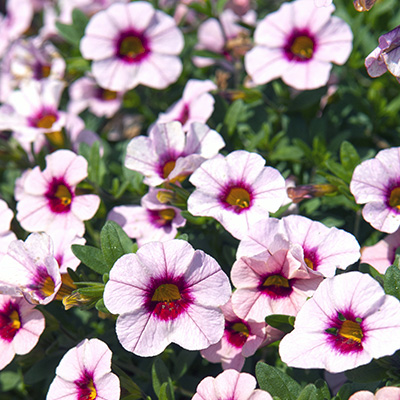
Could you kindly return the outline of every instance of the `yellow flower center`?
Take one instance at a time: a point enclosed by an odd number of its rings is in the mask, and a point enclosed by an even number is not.
[[[11,321],[10,327],[16,330],[20,329],[21,325],[19,314],[16,310],[13,310],[9,316],[9,317]]]
[[[351,340],[358,343],[361,343],[363,337],[363,333],[359,323],[350,320],[347,320],[343,321],[342,325],[338,332],[338,335]]]
[[[389,201],[389,205],[394,208],[396,208],[400,210],[400,187],[396,187],[396,188],[392,190],[390,196]]]
[[[89,400],[95,400],[97,396],[97,392],[94,386],[93,380],[91,379],[88,384],[86,388],[90,390],[90,392],[87,398]]]
[[[163,221],[168,222],[173,220],[175,216],[176,215],[174,210],[172,209],[165,209],[158,212],[158,213],[160,217]]]
[[[306,36],[299,36],[294,39],[292,46],[291,44],[290,50],[293,54],[303,59],[308,59],[312,58],[314,49],[314,43],[312,39],[310,37]]]
[[[50,129],[57,120],[57,117],[53,115],[49,114],[51,115],[46,115],[39,119],[36,124],[37,127],[40,128],[46,129]]]
[[[103,89],[101,94],[101,98],[106,101],[108,101],[115,100],[117,96],[117,92],[106,89]]]
[[[49,276],[47,276],[43,283],[43,284],[40,290],[42,294],[46,297],[47,297],[53,294],[55,289],[55,285],[53,279]]]
[[[164,165],[163,170],[163,178],[166,179],[173,170],[175,167],[176,161],[169,161]]]
[[[46,78],[49,77],[51,71],[51,67],[48,65],[43,65],[41,68],[41,76],[42,78]]]
[[[151,300],[153,301],[162,302],[171,302],[176,301],[181,299],[181,296],[179,290],[177,286],[173,284],[161,284],[155,291]]]
[[[71,201],[71,194],[68,188],[64,185],[60,184],[59,186],[58,184],[57,190],[54,196],[60,199],[62,205],[66,206],[70,205]]]
[[[239,322],[234,324],[233,323],[232,329],[237,332],[238,332],[244,336],[247,337],[249,337],[249,331],[245,324]]]
[[[314,270],[314,265],[312,261],[308,258],[305,258],[304,260],[306,264],[310,269]]]
[[[272,286],[276,286],[288,288],[290,287],[288,279],[287,279],[280,275],[271,275],[264,281],[263,286],[267,287]]]
[[[145,49],[142,42],[138,37],[134,36],[128,36],[122,40],[119,51],[121,55],[133,58],[145,52]]]
[[[248,191],[246,189],[238,187],[235,187],[230,190],[228,195],[225,200],[228,204],[244,209],[244,208],[248,208],[250,205],[250,195]]]
[[[60,148],[64,147],[65,143],[65,137],[62,131],[53,131],[55,132],[50,132],[45,134],[50,143]]]

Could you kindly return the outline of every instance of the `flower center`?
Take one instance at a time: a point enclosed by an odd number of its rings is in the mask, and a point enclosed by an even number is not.
[[[14,337],[18,331],[21,327],[20,315],[14,304],[10,302],[5,308],[4,310],[0,311],[0,337],[4,340],[11,342]]]
[[[55,285],[53,279],[49,276],[47,276],[43,282],[42,285],[41,290],[40,290],[44,297],[47,297],[53,294],[55,289]]]
[[[277,274],[278,275],[271,275],[267,277],[261,285],[260,290],[268,296],[272,298],[276,298],[287,297],[292,292],[292,288],[289,280],[281,275]]]
[[[55,179],[51,185],[48,192],[47,191],[46,196],[49,201],[49,205],[52,212],[57,213],[61,213],[68,212],[71,206],[73,194],[71,190],[67,186],[66,184],[60,182],[60,180]]]
[[[97,392],[94,384],[93,379],[90,375],[92,375],[93,374],[88,374],[86,370],[85,373],[83,377],[79,380],[74,382],[78,388],[78,400],[95,400],[97,397]]]
[[[36,127],[46,129],[50,129],[57,120],[57,118],[55,115],[49,114],[50,115],[45,115],[40,118],[36,123]]]
[[[389,205],[393,208],[398,208],[396,209],[400,210],[400,187],[396,187],[391,191],[389,201]]]
[[[179,123],[180,121],[182,125],[185,125],[189,118],[189,107],[186,105],[185,105],[178,119]]]
[[[304,260],[306,264],[310,269],[314,270],[314,265],[312,261],[308,258],[305,258]]]
[[[314,50],[314,43],[312,39],[310,37],[306,36],[299,36],[294,39],[294,40],[290,48],[291,53],[301,59],[303,59],[307,60],[312,58]]]
[[[286,288],[290,287],[288,279],[287,279],[280,275],[271,275],[264,281],[263,286],[267,287],[272,286],[284,287]]]
[[[246,342],[250,334],[249,330],[245,323],[236,321],[236,322],[232,323],[232,322],[226,324],[225,331],[226,331],[226,335],[228,342],[234,346],[234,347],[241,348]]]
[[[164,223],[162,224],[166,224],[173,220],[176,214],[174,210],[172,209],[165,209],[158,212],[158,214]]]
[[[248,191],[246,189],[238,187],[235,187],[231,189],[230,190],[226,198],[225,197],[225,202],[226,202],[231,205],[236,209],[234,210],[239,210],[249,208],[250,204],[250,195]]]
[[[179,290],[177,286],[173,284],[161,284],[155,291],[151,300],[153,301],[164,302],[170,302],[182,299]]]
[[[111,101],[116,99],[117,97],[117,92],[106,89],[99,88],[99,90],[97,94],[98,98],[105,101]]]
[[[182,304],[181,305],[182,299],[181,294],[178,288],[175,284],[171,284],[162,284],[158,286],[153,295],[151,299],[152,302],[156,302],[153,312],[153,314],[162,320],[170,320],[174,319],[183,311]]]
[[[175,160],[171,160],[164,164],[162,172],[163,174],[163,178],[166,179],[173,170],[175,167],[176,162]]]
[[[345,320],[337,333],[342,337],[358,343],[361,343],[363,337],[363,333],[359,323],[349,320]]]
[[[119,51],[120,55],[129,59],[134,59],[138,56],[145,53],[145,48],[142,41],[139,37],[135,36],[126,36],[121,42],[119,47]]]

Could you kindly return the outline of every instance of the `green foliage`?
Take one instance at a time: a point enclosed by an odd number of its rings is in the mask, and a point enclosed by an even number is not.
[[[72,21],[73,21],[71,25],[67,25],[56,21],[56,26],[61,37],[71,44],[79,47],[79,43],[84,34],[85,29],[89,19],[83,12],[78,9],[74,9],[72,13]]]
[[[295,317],[286,315],[282,315],[274,314],[275,315],[270,315],[265,318],[265,322],[269,325],[286,333],[290,333],[294,328]]]

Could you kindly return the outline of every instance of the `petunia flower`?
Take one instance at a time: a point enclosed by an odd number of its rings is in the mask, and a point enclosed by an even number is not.
[[[287,197],[285,186],[285,181],[277,169],[265,166],[265,161],[259,154],[242,151],[235,151],[224,157],[216,157],[203,163],[190,177],[190,182],[197,188],[188,198],[188,211],[194,215],[213,217],[223,225],[225,229],[238,239],[242,239],[253,224],[262,219],[268,217],[268,213],[277,211]]]
[[[108,219],[115,221],[125,230],[129,237],[136,239],[137,243],[139,247],[148,242],[153,241],[164,241],[174,239],[178,232],[177,228],[184,226],[186,221],[182,216],[180,210],[176,207],[162,203],[157,199],[157,195],[161,190],[151,189],[141,200],[141,206],[127,205],[117,206],[113,208],[108,215]]]
[[[125,349],[139,356],[147,357],[159,354],[172,342],[188,350],[200,350],[220,341],[224,331],[224,317],[219,307],[229,300],[231,293],[230,284],[228,278],[214,259],[200,250],[194,250],[189,243],[177,239],[165,242],[151,242],[144,245],[134,254],[126,254],[116,261],[110,272],[110,279],[105,286],[104,301],[108,311],[119,315],[116,325],[116,331],[119,341]]]
[[[192,400],[273,400],[271,395],[267,392],[259,389],[255,389],[256,385],[256,379],[251,375],[247,373],[240,373],[233,369],[229,369],[221,373],[215,378],[209,376],[202,380],[197,387],[195,395],[192,398]]]
[[[254,33],[255,47],[245,55],[245,69],[255,84],[263,84],[280,77],[288,85],[299,90],[305,90],[314,89],[325,85],[328,81],[333,62],[340,65],[344,64],[348,58],[352,49],[352,33],[349,25],[339,18],[331,15],[334,10],[334,6],[316,7],[313,0],[295,0],[297,1],[282,4],[279,10],[269,14],[259,22]]]
[[[368,74],[372,77],[378,77],[388,71],[396,77],[400,79],[400,25],[391,31],[379,37],[379,46],[371,52],[365,60],[365,64]]]
[[[225,146],[224,141],[219,133],[211,129],[207,125],[197,122],[191,124],[189,131],[185,133],[180,122],[175,121],[164,124],[157,124],[151,130],[148,137],[142,136],[136,137],[131,140],[128,145],[126,154],[125,165],[128,168],[141,173],[145,176],[144,183],[150,186],[157,186],[167,181],[173,182],[183,180],[195,170],[207,159],[216,156],[221,148]]]
[[[100,199],[97,195],[92,194],[80,195],[76,190],[76,185],[87,177],[87,171],[88,165],[86,159],[68,150],[59,150],[45,157],[46,167],[42,172],[38,166],[31,170],[26,172],[22,178],[22,182],[17,182],[15,195],[17,200],[17,219],[23,228],[29,232],[45,231],[49,232],[56,229],[72,230],[77,236],[83,236],[85,230],[84,221],[93,217],[99,207]]]
[[[76,346],[68,351],[61,360],[56,370],[56,376],[50,385],[46,400],[78,399],[92,400],[96,399],[103,400],[120,400],[120,383],[118,377],[111,372],[111,362],[112,352],[105,343],[98,339],[85,339]]]
[[[16,354],[21,355],[27,354],[34,348],[38,341],[41,334],[45,328],[45,319],[41,312],[34,309],[34,305],[30,304],[23,298],[12,297],[0,294],[0,350],[1,354],[0,361],[0,370],[9,364]]]
[[[302,249],[298,244],[292,245],[281,236],[277,234],[274,241],[270,243],[267,250],[257,255],[249,257],[242,257],[234,263],[231,273],[232,284],[237,288],[232,297],[232,305],[235,312],[240,318],[260,322],[264,321],[266,316],[273,314],[282,314],[295,316],[307,300],[315,291],[323,279],[321,275],[307,267],[304,261]]]
[[[225,319],[225,328],[223,336],[219,342],[201,351],[201,355],[209,361],[215,363],[222,362],[222,369],[233,369],[240,371],[243,367],[246,357],[250,357],[256,352],[259,347],[266,345],[275,341],[282,337],[282,332],[267,326],[265,322],[246,321],[238,317],[233,310],[231,300],[226,304],[221,306]]]
[[[182,63],[177,56],[183,48],[184,43],[183,36],[172,18],[163,12],[155,9],[149,2],[137,1],[129,4],[116,3],[94,15],[86,27],[85,34],[80,43],[80,48],[83,58],[93,60],[92,72],[97,82],[101,87],[114,91],[129,90],[140,84],[162,90],[177,80],[182,70]]]
[[[243,256],[252,256],[267,250],[277,234],[280,234],[292,244],[299,244],[303,250],[304,260],[308,267],[320,273],[326,277],[331,277],[335,274],[336,268],[345,269],[350,265],[356,262],[360,257],[360,247],[355,237],[351,234],[343,230],[334,227],[330,228],[319,222],[297,215],[289,215],[279,220],[274,218],[263,219],[252,226],[251,227],[247,236],[243,238],[239,244],[237,252],[237,259]]]
[[[377,230],[388,233],[393,233],[400,227],[400,148],[396,147],[380,151],[374,158],[363,162],[355,168],[350,185],[350,191],[354,196],[357,204],[366,204],[362,211],[363,218],[373,226]]]
[[[172,121],[178,121],[182,124],[184,131],[188,131],[192,122],[197,122],[206,123],[214,110],[214,98],[209,92],[218,88],[212,81],[208,80],[202,81],[200,80],[190,79],[187,83],[184,89],[182,98],[171,106],[165,113],[161,113],[155,123],[166,123]]]
[[[361,249],[361,257],[360,262],[369,264],[376,269],[379,273],[384,274],[389,266],[390,266],[394,263],[396,254],[396,250],[400,247],[400,229],[394,233],[386,236],[376,244],[372,246],[366,246]]]
[[[4,287],[8,288],[12,291],[6,293],[12,293],[19,296],[23,295],[29,302],[36,304],[47,304],[54,299],[61,285],[61,279],[58,262],[54,256],[53,245],[51,238],[46,233],[32,233],[24,242],[21,240],[15,240],[9,245],[7,253],[0,261],[0,285],[4,293]]]
[[[351,272],[326,279],[321,283],[311,299],[306,302],[297,315],[293,331],[284,337],[280,344],[279,350],[282,361],[292,367],[301,368],[325,368],[328,372],[336,373],[348,370],[369,363],[372,359],[390,355],[400,348],[400,303],[396,298],[386,294],[380,284],[369,275],[358,272]]]
[[[392,387],[388,386],[380,389],[374,394],[367,390],[359,391],[350,396],[349,400],[398,400],[400,397],[400,387]]]

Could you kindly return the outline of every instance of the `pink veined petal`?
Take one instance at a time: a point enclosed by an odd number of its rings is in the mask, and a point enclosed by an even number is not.
[[[0,359],[0,370],[1,370],[9,364],[10,364],[13,359],[15,355],[15,353],[13,349],[12,343],[9,343],[2,340],[0,340],[0,350],[2,355]]]
[[[78,218],[82,221],[90,219],[94,216],[98,209],[100,204],[100,199],[97,195],[91,194],[86,195],[81,195],[74,197],[74,198],[71,204],[71,212]]]
[[[259,22],[254,33],[254,40],[257,45],[262,45],[267,47],[271,49],[274,48],[282,48],[286,43],[287,37],[289,32],[284,31],[291,27],[286,24],[282,24],[281,20],[277,25],[277,20],[279,17],[276,13],[272,13],[265,18]]]
[[[378,47],[372,51],[367,57],[365,60],[365,66],[369,75],[374,78],[374,77],[378,77],[382,75],[387,71],[387,67],[382,57],[382,48]]]
[[[246,151],[239,150],[231,153],[226,157],[226,161],[228,165],[230,174],[230,178],[234,181],[245,182],[251,185],[261,175],[264,170],[265,166],[265,159],[259,155],[255,153],[250,153]]]
[[[196,392],[192,399],[193,400],[218,400],[221,398],[216,394],[215,390],[214,383],[215,378],[209,377],[204,378],[197,387]]]
[[[314,5],[314,0],[300,0],[293,3],[292,12],[295,27],[301,29],[309,29],[312,33],[316,33],[325,25],[330,21],[331,15],[335,8],[333,5],[328,6],[319,8]]]
[[[149,137],[152,142],[152,145],[155,151],[158,155],[173,154],[180,155],[184,151],[186,139],[186,136],[183,130],[180,122],[174,121],[167,124],[158,124],[153,127],[149,133]]]
[[[119,378],[114,374],[110,373],[96,380],[96,389],[97,395],[96,399],[103,400],[120,400],[120,383]]]
[[[218,398],[223,399],[233,398],[240,400],[247,400],[255,388],[256,384],[256,380],[252,375],[245,373],[240,373],[234,370],[228,370],[223,373],[219,375],[215,378],[214,384],[216,393],[218,394]]]
[[[150,3],[143,1],[138,1],[131,4],[125,5],[118,10],[116,6],[113,12],[113,18],[116,22],[120,20],[121,12],[126,13],[129,28],[133,28],[140,33],[145,31],[147,37],[148,33],[147,29],[152,26],[152,22],[154,19],[157,12]]]
[[[362,211],[363,218],[368,222],[376,229],[383,232],[389,233],[393,233],[399,228],[400,222],[400,214],[396,213],[384,203],[380,202],[370,202],[365,205]]]
[[[216,53],[222,53],[225,41],[221,27],[217,20],[213,18],[210,18],[200,25],[198,31],[198,49],[206,49]]]
[[[185,154],[197,153],[200,154],[206,158],[211,158],[217,155],[220,149],[224,147],[225,143],[223,139],[219,133],[214,130],[210,129],[207,125],[199,122],[193,122],[190,127],[188,132],[186,136],[186,143],[184,151]]]
[[[190,79],[187,83],[184,90],[182,97],[185,102],[190,102],[195,101],[202,95],[206,93],[217,89],[217,86],[210,80],[204,80]]]
[[[273,400],[272,396],[267,392],[259,389],[255,389],[253,393],[248,399],[249,400]]]
[[[359,391],[350,396],[349,400],[376,400],[376,398],[373,393],[372,393],[368,391]],[[387,397],[385,400],[388,400]],[[383,400],[385,399],[381,399]]]

